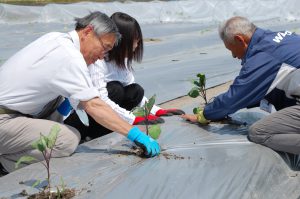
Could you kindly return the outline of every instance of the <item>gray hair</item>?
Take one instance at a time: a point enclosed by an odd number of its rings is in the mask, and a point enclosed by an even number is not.
[[[97,11],[96,12],[92,12],[88,15],[84,17],[80,18],[75,18],[76,23],[75,26],[75,30],[80,30],[90,25],[93,27],[95,32],[97,36],[100,36],[106,34],[111,33],[115,34],[117,43],[120,39],[121,38],[121,34],[119,32],[117,27],[113,21],[105,14],[101,12]]]
[[[234,43],[234,36],[238,34],[239,34],[249,37],[247,38],[251,38],[253,34],[256,29],[256,26],[246,18],[245,17],[237,16],[236,16],[229,19],[222,23],[219,27],[219,35],[221,39],[225,42]]]

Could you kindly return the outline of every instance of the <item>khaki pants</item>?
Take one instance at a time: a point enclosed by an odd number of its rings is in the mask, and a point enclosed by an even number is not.
[[[80,140],[80,134],[75,128],[52,121],[43,119],[36,119],[27,117],[23,115],[15,114],[0,114],[0,162],[7,171],[11,172],[15,170],[15,164],[21,156],[27,155],[32,156],[39,160],[43,160],[42,154],[38,151],[32,148],[31,144],[40,138],[40,133],[48,135],[51,129],[54,124],[59,124],[61,129],[58,135],[57,141],[52,153],[52,157],[62,157],[71,155],[74,152],[78,145]],[[18,168],[25,166],[27,165],[25,163]]]
[[[249,129],[249,139],[254,142],[260,144],[264,145],[277,151],[287,152],[294,154],[300,154],[300,105],[290,106],[292,107],[285,108],[277,112],[273,113],[266,117],[258,121],[252,125]]]

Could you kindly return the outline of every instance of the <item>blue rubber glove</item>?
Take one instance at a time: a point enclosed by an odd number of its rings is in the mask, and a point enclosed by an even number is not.
[[[147,157],[153,157],[160,154],[160,148],[158,143],[154,140],[148,136],[146,135],[136,127],[133,127],[128,133],[127,138],[132,141],[138,146],[142,148],[144,151],[144,155]]]
[[[68,99],[69,98],[65,98],[65,100],[61,103],[57,109],[57,110],[61,115],[66,116],[69,114],[72,109],[71,105]]]

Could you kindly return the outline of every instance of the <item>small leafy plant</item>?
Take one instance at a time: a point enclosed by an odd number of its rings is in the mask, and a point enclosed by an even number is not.
[[[199,96],[203,98],[205,105],[208,103],[206,93],[206,79],[205,74],[199,73],[197,75],[198,79],[197,80],[193,80],[192,82],[194,85],[194,87],[189,91],[188,95],[193,98],[195,98]],[[200,107],[196,107],[193,109],[193,113],[195,114],[198,114],[201,109]]]
[[[51,180],[50,165],[50,161],[52,157],[53,148],[54,148],[60,129],[59,125],[54,125],[51,129],[51,130],[48,136],[43,135],[41,132],[40,137],[40,138],[31,145],[32,147],[42,153],[44,159],[45,160],[40,163],[46,168],[47,172],[47,177],[46,179],[48,184],[45,190],[48,189],[48,193],[49,198],[52,198],[52,196],[58,198],[63,198],[61,197],[65,190],[65,185],[61,177],[62,187],[61,191],[57,186],[57,192],[52,195],[51,190]],[[17,169],[21,163],[29,163],[33,161],[38,161],[37,159],[31,156],[22,156],[17,162],[15,166]],[[35,187],[39,185],[41,181],[37,180],[31,187]],[[68,190],[68,195],[72,195],[72,190]],[[41,196],[43,193],[43,197],[46,194],[41,192]]]
[[[146,131],[147,135],[149,135],[154,139],[158,139],[159,136],[161,132],[161,129],[159,125],[151,125],[149,128],[149,124],[148,117],[150,114],[152,108],[155,103],[155,99],[156,95],[154,95],[146,102],[145,102],[144,106],[140,107],[135,107],[132,111],[135,116],[138,116],[145,117]]]
[[[193,84],[196,85],[189,91],[188,95],[193,98],[195,98],[199,96],[201,96],[203,99],[206,105],[208,102],[207,103],[206,88],[206,79],[205,74],[199,73],[197,75],[198,79],[197,80],[193,80]]]

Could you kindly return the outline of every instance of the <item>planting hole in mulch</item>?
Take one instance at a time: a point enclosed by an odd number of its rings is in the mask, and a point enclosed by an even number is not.
[[[41,192],[34,194],[30,195],[29,196],[25,190],[24,190],[19,194],[22,196],[28,196],[28,199],[59,199],[57,198],[64,199],[70,199],[74,197],[75,195],[75,189],[65,189],[64,191],[60,193],[60,195],[56,193],[52,192],[51,193],[47,190],[46,192],[45,190]]]

